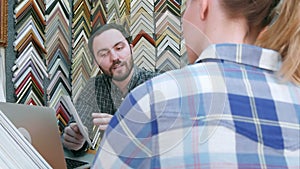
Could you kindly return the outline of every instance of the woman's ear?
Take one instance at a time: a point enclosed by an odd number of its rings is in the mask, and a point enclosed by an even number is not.
[[[200,9],[200,18],[201,20],[205,20],[207,16],[208,8],[208,0],[197,0],[199,1]]]

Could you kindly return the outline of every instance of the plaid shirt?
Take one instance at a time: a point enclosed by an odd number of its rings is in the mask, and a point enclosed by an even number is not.
[[[288,82],[283,82],[274,74],[281,66],[280,56],[277,52],[249,45],[225,44],[211,45],[200,56],[197,64],[191,65],[179,70],[170,71],[154,78],[133,90],[125,99],[118,111],[113,118],[103,137],[92,168],[168,168],[172,169],[187,168],[288,168],[299,169],[300,149],[300,87]]]
[[[83,123],[88,129],[90,132],[90,137],[93,138],[93,126],[92,118],[91,114],[97,112],[112,114],[113,115],[117,110],[124,98],[123,94],[113,82],[112,84],[112,79],[108,76],[104,74],[100,75],[92,78],[87,82],[85,87],[82,91],[78,99],[75,104],[76,109]],[[130,91],[142,83],[158,74],[156,73],[139,68],[134,65],[134,73],[132,78],[128,86],[128,91]]]

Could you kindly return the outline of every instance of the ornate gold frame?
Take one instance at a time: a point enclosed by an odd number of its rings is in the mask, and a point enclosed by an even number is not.
[[[0,0],[0,47],[6,47],[7,45],[7,35],[8,27],[7,29],[8,15],[8,5],[7,0]]]

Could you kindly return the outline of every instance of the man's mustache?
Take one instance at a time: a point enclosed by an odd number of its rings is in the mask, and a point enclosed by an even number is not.
[[[110,67],[110,71],[115,67],[113,66],[123,63],[118,59],[116,60],[114,60],[112,66]]]

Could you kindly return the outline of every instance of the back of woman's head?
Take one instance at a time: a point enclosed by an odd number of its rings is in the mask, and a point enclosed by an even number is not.
[[[220,0],[221,5],[225,11],[225,12],[229,18],[236,18],[243,17],[246,19],[248,26],[248,32],[249,34],[253,32],[259,32],[266,26],[270,23],[273,18],[272,12],[275,7],[277,6],[280,1],[281,0]]]
[[[243,17],[246,19],[248,26],[248,33],[251,34],[253,33],[257,35],[265,28],[268,27],[261,35],[256,44],[262,47],[272,49],[278,51],[282,55],[283,63],[279,75],[285,80],[292,81],[300,85],[300,50],[298,49],[300,45],[300,0],[220,0],[222,6],[229,18],[234,18]]]
[[[286,80],[292,81],[296,83],[296,84],[300,84],[300,48],[299,50],[300,42],[300,0],[283,0],[278,9],[277,14],[278,12],[278,18],[269,26],[267,28],[261,35],[259,39],[257,40],[256,44],[262,47],[272,49],[278,51],[282,56],[283,63],[279,75],[281,76]]]

